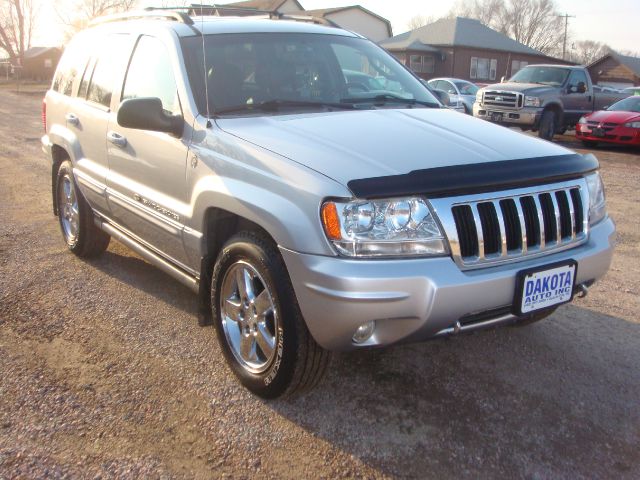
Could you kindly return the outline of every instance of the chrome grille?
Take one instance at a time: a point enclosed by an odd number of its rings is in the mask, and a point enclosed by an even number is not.
[[[497,91],[485,91],[483,97],[483,105],[488,107],[491,106],[509,109],[518,109],[522,107],[523,97],[521,93]]]
[[[430,200],[443,225],[451,247],[454,260],[463,268],[474,268],[491,264],[508,262],[570,248],[586,241],[588,231],[588,201],[586,184],[583,179],[552,185],[460,197]]]

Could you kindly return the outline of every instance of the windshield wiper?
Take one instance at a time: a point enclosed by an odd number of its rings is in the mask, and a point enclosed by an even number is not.
[[[355,105],[340,103],[297,100],[292,100],[274,99],[254,104],[244,104],[216,109],[214,113],[216,115],[246,111],[263,111],[265,112],[278,111],[283,107],[307,107],[337,109],[354,109]]]
[[[417,105],[426,106],[432,108],[438,108],[441,106],[437,103],[419,100],[412,98],[406,98],[391,94],[381,94],[373,97],[359,98],[347,98],[341,99],[341,102],[348,104],[366,103],[381,104],[392,102],[410,105]]]

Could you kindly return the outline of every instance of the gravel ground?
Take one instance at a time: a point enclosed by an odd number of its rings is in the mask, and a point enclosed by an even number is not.
[[[314,392],[290,401],[265,402],[252,396],[237,384],[223,361],[212,328],[197,327],[195,295],[116,242],[97,261],[82,261],[67,252],[51,210],[49,165],[40,151],[40,97],[0,92],[0,432],[0,478],[209,478],[213,477],[300,478],[629,478],[640,478],[640,325],[638,321],[640,278],[640,208],[639,204],[640,154],[624,149],[597,150],[608,191],[610,211],[618,223],[620,239],[610,274],[595,286],[589,296],[559,310],[553,317],[525,328],[508,328],[445,340],[335,356],[328,376]],[[559,140],[576,148],[571,136]]]

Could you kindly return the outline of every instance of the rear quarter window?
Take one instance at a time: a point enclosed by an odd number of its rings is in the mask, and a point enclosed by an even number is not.
[[[83,46],[86,41],[86,37],[81,35],[74,38],[68,46],[66,47],[53,80],[52,89],[62,94],[69,96],[73,94],[73,88],[76,81],[83,71],[89,56],[89,50]]]

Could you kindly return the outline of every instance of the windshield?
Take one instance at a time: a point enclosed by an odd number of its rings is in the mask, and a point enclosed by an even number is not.
[[[480,88],[475,85],[469,82],[458,81],[454,82],[460,92],[461,95],[471,95],[475,96],[479,89]]]
[[[509,81],[517,83],[534,83],[555,86],[559,86],[563,85],[571,70],[565,68],[561,68],[549,66],[527,66],[516,73]]]
[[[633,96],[619,101],[610,106],[607,110],[610,111],[619,111],[640,112],[640,96]]]
[[[368,40],[337,35],[285,33],[206,34],[205,39],[207,82],[210,113],[244,114],[260,106],[268,106],[270,111],[297,108],[330,108],[340,104],[349,105],[353,108],[379,108],[383,106],[413,108],[423,105],[439,107],[438,101],[419,81],[390,55]],[[200,112],[206,112],[203,57],[201,36],[182,39],[183,50],[192,89]]]

